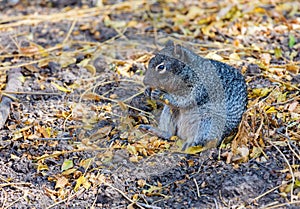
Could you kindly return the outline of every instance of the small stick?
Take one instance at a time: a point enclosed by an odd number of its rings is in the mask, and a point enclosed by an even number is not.
[[[200,193],[198,184],[195,178],[193,178],[193,180],[196,186],[197,195],[200,199]]]
[[[290,194],[291,192],[291,202],[293,202],[293,195],[294,197],[293,193],[295,181],[295,177],[291,166],[289,162],[286,157],[278,147],[272,142],[271,143],[271,139],[268,140],[268,141],[271,145],[275,147],[277,151],[281,154],[288,166],[292,179],[292,184]]]
[[[16,91],[3,91],[0,93],[5,94],[9,94],[7,95],[12,94],[20,94],[35,95],[62,95],[61,93],[57,93],[53,92],[54,93],[50,92],[32,92]]]
[[[77,19],[75,19],[72,23],[72,24],[63,42],[63,44],[66,43],[70,36],[77,22]]]

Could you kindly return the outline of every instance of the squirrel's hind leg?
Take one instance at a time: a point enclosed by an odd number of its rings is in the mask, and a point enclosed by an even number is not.
[[[150,125],[143,124],[139,126],[139,128],[148,132],[152,133],[152,134],[157,136],[166,140],[169,140],[172,136],[176,135],[176,126],[174,122],[176,120],[175,118],[177,114],[177,112],[173,110],[172,110],[166,105],[165,105],[160,117],[159,126],[158,128],[154,127]]]
[[[197,129],[195,133],[196,133],[194,137],[188,139],[184,144],[182,150],[184,150],[189,147],[194,146],[200,146],[206,149],[217,147],[221,141],[223,132],[222,128],[225,128],[219,125],[216,118],[210,117],[202,117],[200,121],[199,122]]]

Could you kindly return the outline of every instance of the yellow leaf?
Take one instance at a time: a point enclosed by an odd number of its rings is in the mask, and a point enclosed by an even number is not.
[[[41,134],[42,134],[42,136],[46,138],[50,137],[50,135],[48,131],[47,132],[47,128],[42,127],[38,126],[37,128],[37,132]]]
[[[300,187],[300,180],[297,178],[296,177],[295,183],[295,187]]]
[[[191,146],[193,147],[188,147],[184,152],[188,154],[195,154],[203,151],[204,148],[201,146]]]
[[[293,183],[289,183],[291,184],[288,184],[284,191],[285,193],[289,193],[293,187],[294,186]]]
[[[39,163],[37,169],[37,171],[49,170],[48,166],[45,164]]]
[[[275,57],[278,59],[282,57],[282,51],[280,47],[276,47],[274,50]]]
[[[95,93],[90,92],[85,94],[81,97],[84,99],[89,100],[100,101],[100,99],[101,99],[99,95]]]
[[[268,95],[270,91],[271,93],[272,89],[267,88],[263,88],[261,92],[261,95],[259,95],[263,97]]]
[[[252,91],[255,97],[256,96],[263,97],[268,95],[269,92],[273,90],[272,89],[266,88],[255,88],[257,89],[253,89]]]
[[[129,144],[128,146],[127,144],[127,148],[128,152],[134,155],[138,154],[137,153],[136,147]]]
[[[89,189],[89,188],[91,185],[88,181],[84,176],[81,176],[77,179],[76,184],[74,188],[74,191],[78,191],[78,190],[82,185],[85,189]]]
[[[76,58],[73,57],[66,54],[63,54],[59,57],[58,62],[61,66],[63,68],[69,66],[71,64],[77,63],[76,62]]]
[[[134,194],[132,197],[133,202],[134,201],[137,201],[139,199],[139,195],[138,194]]]
[[[153,192],[157,192],[158,190],[158,193],[161,189],[161,187],[157,186],[150,186],[150,188],[146,190],[143,190],[143,193],[146,194],[152,194]]]
[[[62,172],[62,175],[67,176],[75,172],[76,171],[78,170],[74,168],[71,169],[65,170],[66,171]]]
[[[137,162],[143,157],[139,156],[135,155],[136,156],[132,156],[129,158],[130,162]]]
[[[13,154],[11,154],[11,159],[15,160],[19,160],[21,158]]]
[[[268,53],[264,53],[260,55],[260,59],[261,63],[265,66],[269,66],[270,64],[271,59],[271,55]]]
[[[50,61],[52,60],[49,59],[43,59],[38,62],[38,67],[44,67],[48,66]]]
[[[146,185],[146,181],[144,179],[140,179],[137,181],[137,185],[142,188],[143,187]]]
[[[286,99],[287,92],[285,93],[280,93],[277,97],[277,103],[283,102],[287,100]]]
[[[85,169],[86,169],[90,166],[94,159],[95,158],[89,158],[87,159],[81,160],[79,164],[81,166]]]
[[[134,20],[132,20],[127,23],[127,27],[136,27],[138,24],[138,22]]]
[[[276,111],[275,107],[271,106],[271,107],[266,108],[266,112],[267,114],[270,113],[277,113],[277,109]]]
[[[77,64],[78,67],[83,67],[87,66],[91,59],[89,58],[85,58],[87,59],[83,59],[80,63]]]
[[[233,53],[229,55],[229,59],[232,61],[236,61],[241,60],[239,55],[237,53]]]
[[[134,205],[136,204],[134,203],[129,204],[126,208],[127,209],[135,209]]]
[[[16,132],[15,134],[14,132],[13,140],[16,140],[22,138],[23,136],[22,132]]]
[[[298,74],[299,72],[299,66],[295,64],[290,64],[286,65],[286,70],[294,74]]]
[[[33,73],[39,72],[39,70],[36,66],[32,65],[25,65],[24,67],[31,72],[35,72]]]
[[[123,20],[125,21],[117,20],[119,21],[114,21],[109,18],[109,16],[105,16],[104,18],[104,22],[105,26],[115,28],[122,28],[126,26],[127,25],[127,21]]]
[[[51,82],[52,85],[59,90],[66,93],[70,93],[72,91],[68,89],[57,84],[53,82]]]
[[[206,58],[215,60],[220,61],[224,60],[223,59],[223,57],[213,52],[208,53],[205,57]]]
[[[195,6],[191,6],[188,11],[187,15],[186,15],[188,19],[194,19],[198,16],[202,14],[203,14],[203,10],[199,7]]]
[[[96,69],[93,65],[89,64],[84,67],[93,75],[97,74],[96,73]]]

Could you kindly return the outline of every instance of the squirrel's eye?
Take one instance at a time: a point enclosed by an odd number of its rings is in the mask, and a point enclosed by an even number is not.
[[[162,70],[166,67],[162,64],[157,67],[159,70]]]
[[[164,63],[162,63],[160,64],[155,68],[160,72],[158,73],[164,73],[166,70],[166,65],[165,67]]]

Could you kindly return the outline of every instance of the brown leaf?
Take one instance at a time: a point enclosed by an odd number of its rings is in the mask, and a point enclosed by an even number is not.
[[[69,182],[69,180],[63,176],[62,176],[58,177],[58,178],[56,182],[55,188],[57,189],[58,188],[64,188]]]

